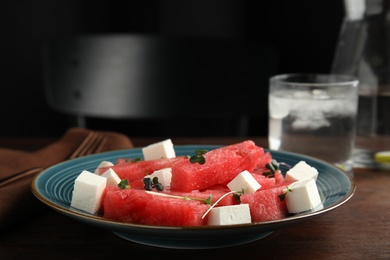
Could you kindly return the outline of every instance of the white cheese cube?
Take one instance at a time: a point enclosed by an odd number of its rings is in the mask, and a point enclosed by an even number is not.
[[[163,141],[149,145],[143,148],[142,149],[144,160],[152,160],[166,158],[172,158],[176,157],[175,151],[173,147],[173,143],[172,143],[171,139],[168,139]]]
[[[158,178],[158,182],[160,182],[164,188],[169,188],[171,183],[172,173],[172,169],[170,168],[166,168],[159,170],[155,171],[151,174],[145,177],[145,178],[149,178],[154,179],[152,178],[156,177]]]
[[[235,177],[232,181],[227,184],[228,188],[232,191],[241,191],[243,188],[245,194],[248,194],[256,192],[257,190],[261,188],[261,186],[251,174],[251,173],[245,170]]]
[[[294,183],[284,190],[286,193],[285,199],[287,208],[290,213],[297,213],[307,211],[316,208],[322,204],[318,189],[314,178],[311,179],[300,181]]]
[[[227,225],[240,224],[251,223],[251,218],[249,205],[247,204],[240,204],[238,205],[224,206],[212,208],[208,214],[208,225]]]
[[[304,161],[300,161],[293,167],[289,170],[287,171],[285,179],[287,181],[299,181],[313,178],[317,181],[318,173],[317,169],[309,165]]]
[[[109,168],[101,175],[99,176],[105,177],[107,180],[107,185],[113,185],[117,186],[120,182],[121,180],[114,170],[113,170],[110,168]]]
[[[107,179],[101,176],[95,174],[85,170],[76,178],[71,202],[71,206],[80,210],[93,214],[97,212],[100,208],[101,204],[102,195],[106,187]]]
[[[95,170],[94,173],[97,174],[98,174],[99,168],[108,167],[114,166],[115,165],[111,162],[107,161],[102,161]]]

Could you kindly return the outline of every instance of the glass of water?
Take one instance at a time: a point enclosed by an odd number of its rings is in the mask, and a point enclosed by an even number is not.
[[[271,77],[269,93],[269,148],[273,150],[288,151],[307,155],[318,158],[337,165],[347,171],[351,171],[353,166],[352,157],[356,133],[356,122],[358,99],[358,79],[352,76],[344,75],[304,74],[285,74]]]

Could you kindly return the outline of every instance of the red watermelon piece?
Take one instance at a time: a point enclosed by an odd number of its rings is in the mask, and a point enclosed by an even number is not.
[[[115,166],[105,167],[99,168],[98,173],[101,174],[105,172],[109,168],[115,171],[119,178],[126,179],[130,182],[137,180],[142,180],[145,176],[153,173],[154,171],[166,168],[172,167],[173,164],[181,160],[185,160],[184,156],[172,158],[143,161],[139,161],[121,162],[118,164],[113,165]]]
[[[103,203],[103,217],[109,219],[129,223],[150,225],[171,226],[197,226],[207,224],[207,217],[201,219],[210,206],[199,201],[173,198],[149,194],[145,190],[129,189],[124,189],[122,190],[117,187],[112,186],[108,186]]]
[[[281,171],[280,170],[276,170],[273,176],[274,177],[270,177],[263,175],[263,171],[259,171],[255,169],[252,175],[256,180],[262,187],[264,189],[271,187],[272,187],[277,184],[281,184],[284,183],[285,179],[285,178]]]
[[[255,168],[259,161],[260,156],[264,153],[264,149],[255,145],[253,141],[248,140],[243,142],[216,149],[206,153],[204,156],[206,160],[205,164],[192,163],[188,160],[190,159],[177,161],[172,167],[172,171],[171,190],[188,192],[194,190],[204,190],[212,186],[220,184],[225,185],[229,182],[241,172],[247,169],[250,173]]]
[[[129,186],[133,189],[144,189],[144,184],[143,179],[144,178],[140,179],[129,182]]]
[[[286,217],[288,213],[286,205],[284,199],[282,202],[279,198],[279,195],[283,194],[283,190],[291,183],[285,183],[279,184],[271,188],[265,189],[261,189],[256,192],[252,194],[245,194],[240,197],[241,203],[249,204],[252,222],[261,222],[275,220],[280,219]]]
[[[252,173],[252,175],[256,181],[260,184],[262,189],[266,189],[274,186],[276,182],[275,178],[270,178],[265,176],[261,174],[258,174]]]

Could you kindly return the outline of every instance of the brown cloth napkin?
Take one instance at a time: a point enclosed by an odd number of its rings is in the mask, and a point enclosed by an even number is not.
[[[67,159],[74,150],[78,147],[92,130],[77,128],[70,128],[59,140],[41,149],[34,152],[30,152],[0,148],[0,230],[12,227],[16,223],[33,215],[41,211],[45,206],[35,198],[31,191],[31,182],[35,175],[30,175],[9,183],[2,185],[6,179],[15,174],[28,169],[41,166],[45,167],[53,165]],[[134,147],[132,141],[126,136],[118,132],[103,132],[107,139],[104,145],[103,151],[117,150],[126,149]]]

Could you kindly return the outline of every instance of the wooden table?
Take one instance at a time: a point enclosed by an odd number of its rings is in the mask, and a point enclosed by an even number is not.
[[[261,240],[247,244],[228,248],[201,250],[177,250],[151,247],[129,242],[118,237],[109,231],[104,230],[77,221],[64,216],[48,208],[36,216],[6,232],[0,233],[0,259],[17,259],[32,258],[53,259],[90,259],[114,257],[122,257],[128,259],[135,257],[162,259],[179,256],[184,259],[215,259],[219,258],[236,259],[390,259],[390,172],[364,169],[355,170],[356,193],[347,203],[334,210],[319,216],[292,226],[276,231],[271,235]],[[7,147],[31,150],[41,147],[51,142],[51,139],[0,139],[0,147]],[[228,144],[244,140],[241,138],[171,138],[175,144]],[[139,147],[158,140],[148,138],[134,138],[134,144]],[[251,138],[259,145],[267,147],[266,138]]]

